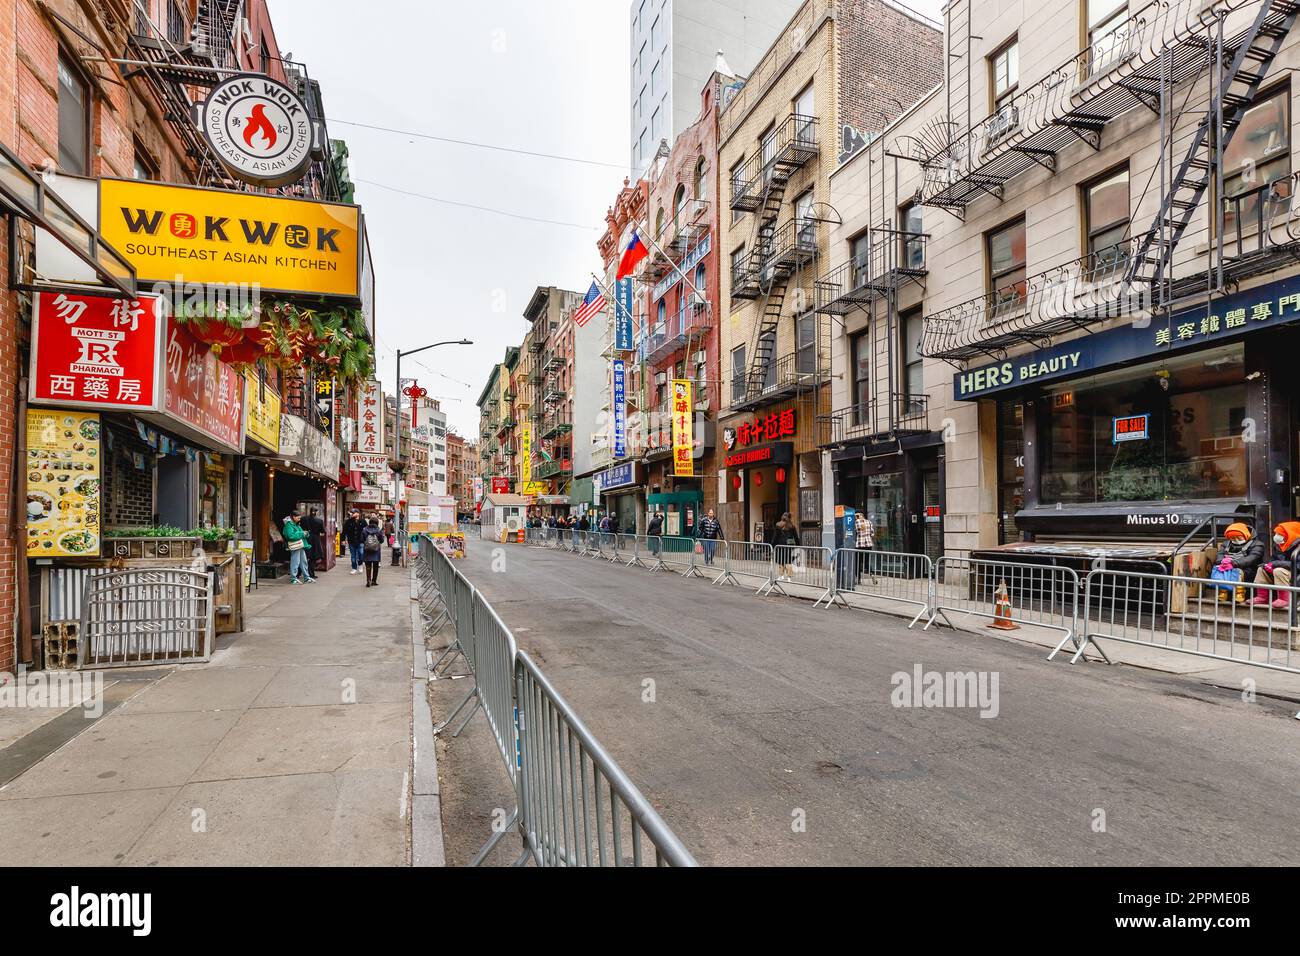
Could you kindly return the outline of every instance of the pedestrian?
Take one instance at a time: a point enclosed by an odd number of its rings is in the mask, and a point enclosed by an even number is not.
[[[309,509],[307,517],[303,519],[303,528],[308,533],[311,551],[308,567],[309,576],[314,578],[318,561],[320,570],[324,570],[326,561],[324,538],[325,526],[317,508],[313,507]]]
[[[384,534],[388,544],[391,549],[391,566],[399,566],[400,562],[400,550],[398,546],[397,529],[394,519],[390,516],[387,520],[383,529]]]
[[[362,532],[365,526],[358,509],[353,508],[350,512],[342,528],[343,536],[348,546],[351,566],[350,574],[356,574],[361,570],[362,558],[361,546]]]
[[[366,587],[376,586],[378,582],[379,567],[386,535],[379,526],[377,518],[372,516],[368,521],[367,525],[363,528],[361,550],[366,576]]]
[[[784,512],[774,529],[773,540],[776,561],[779,566],[781,572],[777,580],[790,582],[794,573],[793,566],[795,561],[796,547],[799,543],[799,537],[789,512]]]
[[[661,539],[663,531],[663,516],[661,512],[655,511],[651,516],[647,526],[647,538],[651,553],[658,557],[661,552],[662,543]]]
[[[709,509],[705,517],[699,521],[696,531],[696,536],[699,540],[706,565],[713,565],[715,550],[718,540],[722,538],[721,526],[713,509]]]
[[[310,545],[306,531],[301,526],[301,513],[295,509],[284,521],[284,537],[289,554],[289,578],[292,585],[316,580],[308,573]]]
[[[870,518],[864,511],[858,510],[854,522],[854,541],[857,559],[856,580],[860,581],[865,576],[874,577],[874,568],[873,555],[864,552],[874,551],[875,546],[874,527]]]

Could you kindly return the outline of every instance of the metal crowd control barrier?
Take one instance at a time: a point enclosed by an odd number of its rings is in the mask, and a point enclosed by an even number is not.
[[[77,667],[136,666],[163,663],[203,662],[210,659],[215,638],[214,617],[214,574],[185,568],[129,568],[125,569],[91,569],[85,579],[81,609]]]
[[[910,622],[909,627],[931,612],[934,568],[929,555],[853,548],[837,550],[834,554],[833,592],[825,599],[828,608],[837,603],[846,607],[850,606],[843,594],[852,594],[870,600],[896,602],[918,607],[917,613]]]
[[[776,545],[773,550],[773,591],[790,596],[815,596],[815,607],[825,600],[830,600],[834,594],[833,551],[826,547]]]
[[[524,859],[530,856],[540,866],[638,866],[646,864],[647,842],[656,866],[695,866],[694,859],[527,654],[517,653],[516,680],[521,759],[520,790],[525,846]]]
[[[740,577],[751,578],[759,581],[755,593],[760,594],[781,590],[776,583],[772,545],[764,542],[732,541],[718,541],[723,569],[713,580],[714,584],[732,583],[743,587]]]
[[[511,632],[487,601],[431,542],[423,542],[418,551],[417,580],[434,580],[444,607],[457,627],[453,644],[461,647],[476,686],[434,731],[447,727],[471,700],[475,703],[454,733],[457,737],[477,709],[482,708],[516,795],[516,807],[505,826],[497,828],[470,864],[479,865],[512,827],[519,830],[524,844],[517,866],[531,860],[540,866],[643,865],[649,848],[656,866],[696,866],[695,860],[532,661],[519,650]]]
[[[1071,641],[1080,653],[1089,641],[1081,640],[1078,632],[1080,584],[1077,574],[1071,567],[943,556],[934,563],[931,613],[925,625],[926,629],[940,617],[951,627],[950,612],[1048,628],[1064,632],[1060,647]],[[1094,647],[1109,664],[1109,659],[1101,648],[1093,642]]]
[[[1084,580],[1084,645],[1077,641],[1071,663],[1077,662],[1086,643],[1109,640],[1300,674],[1300,629],[1296,628],[1297,587],[1212,581],[1206,579],[1100,568],[1090,572]],[[1053,651],[1049,660],[1065,647],[1064,639]]]

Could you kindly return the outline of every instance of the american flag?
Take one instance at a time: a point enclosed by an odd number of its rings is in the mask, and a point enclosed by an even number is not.
[[[607,301],[594,280],[581,305],[573,314],[574,325],[581,328],[589,321],[592,316],[604,310]]]

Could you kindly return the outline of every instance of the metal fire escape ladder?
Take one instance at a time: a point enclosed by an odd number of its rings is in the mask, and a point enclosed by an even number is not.
[[[1215,38],[1204,39],[1211,62],[1210,100],[1181,163],[1164,186],[1160,209],[1151,229],[1138,240],[1126,277],[1130,284],[1148,284],[1152,289],[1154,306],[1168,305],[1170,298],[1170,273],[1175,249],[1188,227],[1211,182],[1220,174],[1222,155],[1241,124],[1282,43],[1300,13],[1300,0],[1265,0],[1256,19],[1231,52],[1222,46],[1222,20]],[[1167,143],[1173,134],[1162,129],[1161,162],[1163,168]],[[1230,52],[1231,60],[1225,65],[1222,58]],[[1215,136],[1216,126],[1223,132]]]
[[[756,220],[754,239],[751,245],[750,266],[757,276],[763,296],[763,308],[756,331],[751,362],[746,383],[746,401],[751,400],[761,394],[765,386],[768,370],[776,347],[777,331],[784,304],[789,275],[784,270],[772,269],[767,265],[774,252],[774,239],[789,177],[792,172],[779,162],[773,164],[766,183],[760,212]]]

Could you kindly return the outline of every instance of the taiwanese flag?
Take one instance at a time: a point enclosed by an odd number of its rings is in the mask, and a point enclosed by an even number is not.
[[[634,229],[631,240],[622,255],[616,276],[616,282],[630,276],[635,267],[648,255],[648,250]]]

